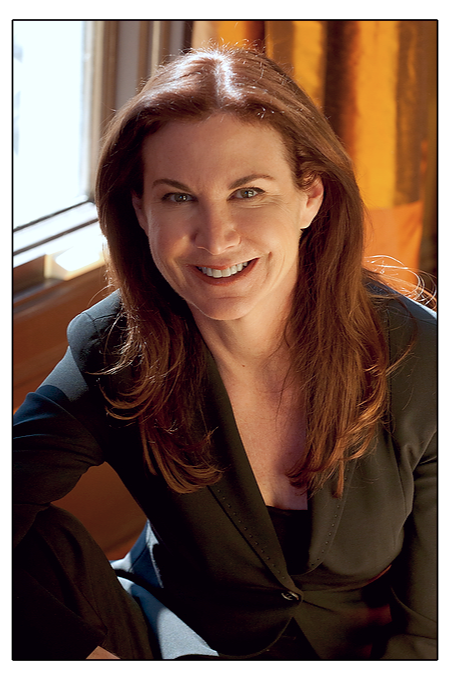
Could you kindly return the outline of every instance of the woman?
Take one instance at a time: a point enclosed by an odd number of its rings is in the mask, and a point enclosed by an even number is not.
[[[433,405],[435,363],[434,314],[391,290],[363,267],[363,209],[350,162],[323,116],[292,80],[266,57],[246,50],[216,49],[188,53],[161,69],[119,113],[107,133],[99,165],[96,197],[100,222],[108,241],[116,292],[71,323],[67,357],[19,411],[17,428],[18,522],[16,632],[18,658],[385,659],[434,659],[435,586],[434,542],[435,463]],[[114,566],[124,589],[83,530],[48,504],[68,492],[87,468],[108,459],[150,519],[145,532],[129,556]],[[160,606],[171,616],[182,639],[196,639],[171,655],[163,652],[167,639],[151,621]]]

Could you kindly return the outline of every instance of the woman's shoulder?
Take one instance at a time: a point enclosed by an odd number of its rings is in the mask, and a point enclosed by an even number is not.
[[[405,429],[406,433],[415,427],[427,431],[433,432],[435,427],[435,414],[437,383],[437,332],[436,313],[425,305],[399,294],[387,300],[382,310],[386,321],[391,361],[395,367],[390,376],[391,408],[396,420],[398,433],[402,431],[400,424],[405,418],[408,424]]]
[[[82,372],[99,369],[98,363],[104,361],[105,353],[111,354],[120,344],[120,339],[124,329],[124,319],[120,294],[116,291],[84,311],[73,319],[68,326],[67,334],[68,342],[75,360]]]
[[[388,301],[387,308],[389,316],[392,321],[396,319],[400,322],[418,323],[421,327],[424,323],[435,329],[437,322],[437,313],[427,305],[416,300],[398,293],[397,295]]]
[[[428,345],[431,351],[436,343],[437,329],[437,316],[435,311],[428,305],[406,296],[390,288],[371,284],[369,288],[369,292],[380,314],[388,336],[391,346],[400,348],[413,342]]]
[[[68,335],[73,338],[79,335],[84,335],[87,333],[96,334],[100,334],[109,328],[121,315],[122,306],[120,296],[117,290],[78,315],[70,322],[68,330]]]
[[[425,305],[407,297],[403,296],[397,296],[399,298],[391,300],[387,307],[388,327],[391,345],[396,346],[402,345],[403,343],[412,341],[420,353],[429,353],[433,356],[435,355],[437,340],[437,317],[436,312]]]

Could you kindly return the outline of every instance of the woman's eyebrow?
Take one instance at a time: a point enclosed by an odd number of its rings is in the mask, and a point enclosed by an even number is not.
[[[191,190],[187,186],[175,180],[174,180],[167,178],[162,178],[154,181],[152,186],[155,187],[162,184],[168,185],[178,189],[185,192],[189,192]]]
[[[232,190],[259,179],[262,179],[274,181],[274,178],[271,176],[266,174],[254,173],[240,178],[234,182],[232,184],[229,188]]]

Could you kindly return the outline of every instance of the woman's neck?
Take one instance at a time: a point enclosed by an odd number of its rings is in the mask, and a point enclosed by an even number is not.
[[[289,352],[284,333],[285,327],[285,317],[270,318],[269,316],[262,321],[255,322],[253,318],[247,317],[230,321],[221,321],[210,319],[194,310],[193,315],[199,329],[217,364],[222,377],[259,377],[263,370],[265,381],[270,380],[276,384],[283,382],[289,367]]]

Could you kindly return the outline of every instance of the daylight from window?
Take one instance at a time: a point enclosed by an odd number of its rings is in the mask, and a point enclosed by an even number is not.
[[[87,198],[87,179],[84,143],[86,139],[86,98],[85,65],[89,56],[86,47],[86,21],[13,21],[14,39],[14,128],[13,137],[14,159],[14,227],[21,226],[82,202]]]

